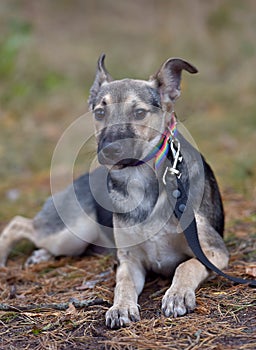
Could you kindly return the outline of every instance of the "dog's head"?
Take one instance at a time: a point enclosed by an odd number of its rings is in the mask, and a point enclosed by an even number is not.
[[[95,121],[96,137],[98,145],[98,159],[101,164],[110,165],[127,166],[136,164],[146,156],[154,146],[156,146],[170,121],[170,113],[176,100],[180,94],[180,88],[181,74],[183,69],[191,73],[196,73],[197,69],[189,63],[179,58],[172,58],[167,60],[160,68],[148,81],[128,79],[118,80],[113,80],[107,71],[104,64],[105,55],[101,55],[98,61],[98,65],[95,80],[90,91],[89,106],[94,115]]]

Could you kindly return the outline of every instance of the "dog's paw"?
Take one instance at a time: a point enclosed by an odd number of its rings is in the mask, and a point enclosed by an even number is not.
[[[45,262],[51,260],[53,257],[54,256],[47,251],[48,250],[43,249],[39,249],[34,251],[33,251],[32,255],[27,259],[25,263],[25,267],[28,267],[32,265],[37,264],[41,262]]]
[[[163,314],[167,317],[174,316],[172,317],[182,316],[186,314],[187,313],[191,312],[195,309],[196,303],[195,293],[193,289],[191,288],[180,288],[170,287],[166,292],[163,298],[162,303],[162,310]]]
[[[110,328],[114,329],[127,326],[128,325],[132,322],[135,322],[140,320],[139,307],[137,304],[130,304],[125,306],[121,305],[114,305],[107,311],[106,316],[106,326]]]

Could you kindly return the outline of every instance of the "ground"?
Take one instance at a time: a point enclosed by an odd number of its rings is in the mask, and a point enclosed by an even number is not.
[[[78,258],[63,258],[24,269],[23,265],[28,253],[16,252],[9,261],[7,268],[0,269],[0,291],[1,295],[0,314],[0,349],[102,349],[157,349],[255,349],[256,339],[256,313],[255,289],[242,285],[236,285],[220,277],[215,277],[202,285],[197,292],[197,306],[195,312],[180,318],[166,318],[161,315],[160,308],[161,298],[171,282],[159,276],[149,276],[144,290],[139,300],[141,311],[141,321],[119,330],[110,330],[106,328],[104,319],[106,310],[112,303],[115,280],[115,259],[111,256],[86,256]],[[255,277],[255,261],[256,255],[255,236],[255,209],[252,202],[245,201],[241,195],[228,192],[225,195],[226,217],[227,215],[226,242],[231,255],[230,264],[227,272],[233,275],[250,278]],[[80,304],[84,302],[86,306]]]

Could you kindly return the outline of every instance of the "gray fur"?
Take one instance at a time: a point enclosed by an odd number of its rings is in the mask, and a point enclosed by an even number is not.
[[[162,180],[165,169],[173,160],[171,153],[157,172],[152,169],[152,161],[143,162],[144,158],[157,143],[170,123],[170,114],[166,113],[173,110],[175,100],[180,96],[180,87],[181,73],[183,69],[191,73],[196,73],[197,69],[188,62],[176,58],[167,60],[149,81],[127,79],[108,82],[107,75],[102,79],[102,68],[98,66],[93,92],[89,100],[92,111],[95,115],[95,123],[98,145],[98,161],[109,168],[108,187],[114,210],[113,217],[115,242],[118,249],[119,266],[117,272],[114,304],[106,314],[106,325],[112,328],[118,328],[140,319],[137,302],[144,285],[146,272],[151,270],[174,278],[163,298],[162,309],[165,316],[181,316],[195,308],[195,289],[208,277],[209,272],[194,256],[186,241],[175,215],[171,212],[166,190]],[[219,269],[227,265],[228,253],[222,240],[224,217],[220,194],[213,172],[200,153],[188,143],[182,135],[178,133],[183,161],[177,166],[182,174],[181,181],[194,208],[200,242],[205,254]],[[142,122],[136,119],[138,111],[142,111]],[[100,119],[96,116],[100,110]],[[193,219],[185,217],[184,221]],[[174,182],[173,190],[177,189]]]

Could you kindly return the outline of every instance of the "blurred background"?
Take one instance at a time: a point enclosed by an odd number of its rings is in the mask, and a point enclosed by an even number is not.
[[[183,73],[182,94],[176,108],[178,115],[215,171],[223,191],[241,193],[249,199],[255,198],[256,168],[256,78],[256,2],[252,0],[128,0],[54,0],[35,1],[29,0],[0,0],[0,209],[0,222],[4,223],[17,214],[31,216],[39,209],[46,197],[50,194],[49,173],[53,151],[60,137],[70,124],[87,111],[88,91],[93,81],[98,57],[102,52],[106,53],[106,66],[114,78],[131,77],[145,79],[155,72],[167,58],[177,56],[188,60],[199,69],[200,74],[192,76]],[[78,169],[86,169],[86,155],[79,158]],[[93,130],[89,119],[84,125],[85,136]]]

